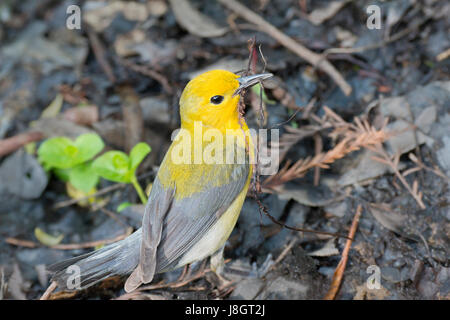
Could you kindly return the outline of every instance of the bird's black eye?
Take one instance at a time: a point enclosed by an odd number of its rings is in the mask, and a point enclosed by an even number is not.
[[[211,97],[210,101],[212,101],[210,102],[217,105],[220,104],[224,99],[224,97],[220,95],[216,95],[212,97]]]

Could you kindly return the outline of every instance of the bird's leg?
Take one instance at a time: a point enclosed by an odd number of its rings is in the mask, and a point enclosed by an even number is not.
[[[223,254],[225,245],[221,247],[221,248],[210,257],[210,267],[212,271],[216,274],[219,279],[221,284],[220,287],[225,287],[231,284],[233,282],[224,277],[224,272],[225,266]]]
[[[176,282],[180,282],[183,281],[190,272],[190,264],[186,264],[188,265],[185,265],[181,274],[177,280]]]

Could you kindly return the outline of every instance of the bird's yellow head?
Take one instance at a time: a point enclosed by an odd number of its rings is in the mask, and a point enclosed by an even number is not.
[[[249,87],[257,82],[261,79],[265,79],[273,75],[270,74],[262,74],[245,77],[241,77],[231,72],[223,70],[213,70],[201,74],[190,81],[186,86],[180,99],[180,114],[182,127],[187,128],[191,128],[194,122],[199,121],[206,127],[219,129],[221,131],[228,129],[235,129],[240,128],[238,110],[238,104],[240,96],[237,93],[239,89]]]

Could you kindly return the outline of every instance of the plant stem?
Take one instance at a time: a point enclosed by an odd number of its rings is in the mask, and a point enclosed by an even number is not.
[[[147,198],[140,185],[137,180],[136,176],[132,176],[134,177],[131,179],[132,186],[133,185],[137,192],[141,201],[144,205],[147,203]]]

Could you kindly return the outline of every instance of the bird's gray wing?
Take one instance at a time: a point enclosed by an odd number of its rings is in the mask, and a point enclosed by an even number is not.
[[[151,281],[155,273],[157,260],[156,255],[161,238],[164,220],[170,209],[173,201],[174,193],[174,189],[163,189],[158,178],[156,178],[153,185],[152,190],[145,208],[141,231],[142,234],[140,248],[140,255],[139,264],[127,280],[125,284],[125,290],[128,292],[132,291],[143,283],[147,283]]]
[[[247,158],[244,164],[213,164],[215,170],[205,170],[204,165],[190,165],[188,169],[196,177],[201,177],[189,183],[196,184],[196,190],[203,190],[181,199],[176,198],[177,188],[176,179],[173,186],[169,188],[164,187],[158,176],[167,170],[163,160],[158,175],[153,184],[152,190],[145,210],[142,227],[142,236],[140,262],[138,266],[128,279],[125,287],[126,291],[132,291],[142,283],[148,283],[153,279],[154,274],[174,267],[183,256],[207,231],[217,221],[236,198],[245,186],[250,172],[250,166]],[[228,182],[217,185],[217,177],[229,177]]]
[[[189,249],[200,240],[230,206],[243,189],[249,177],[249,164],[218,165],[216,171],[221,175],[232,177],[228,182],[219,186],[207,186],[210,180],[206,176],[203,182],[206,186],[203,191],[194,194],[189,197],[179,200],[174,201],[171,208],[165,218],[162,235],[157,254],[157,268],[158,272],[170,269],[176,266],[178,262]]]

